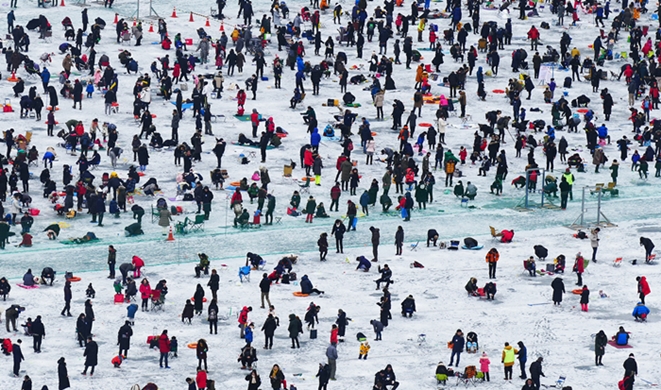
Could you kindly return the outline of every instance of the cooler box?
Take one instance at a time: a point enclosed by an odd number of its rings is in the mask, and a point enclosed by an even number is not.
[[[317,329],[311,329],[310,332],[310,339],[316,339],[317,337]]]

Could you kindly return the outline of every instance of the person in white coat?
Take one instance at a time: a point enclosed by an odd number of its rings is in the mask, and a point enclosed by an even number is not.
[[[17,215],[23,215],[22,204],[23,204],[22,199],[22,197],[20,193],[16,193],[13,195],[12,206],[12,221],[15,226],[16,222]]]
[[[376,144],[374,138],[372,138],[366,141],[366,156],[367,154],[366,161],[366,165],[372,165],[373,160],[373,156],[375,152],[376,148]]]
[[[445,144],[445,140],[444,139],[446,130],[446,126],[447,122],[441,117],[440,116],[437,120],[437,128],[439,139],[439,143],[441,144]]]

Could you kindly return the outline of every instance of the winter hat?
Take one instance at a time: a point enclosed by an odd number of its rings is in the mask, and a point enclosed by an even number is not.
[[[632,358],[635,356],[633,355],[635,354],[631,353],[630,352],[629,357],[633,357]]]
[[[488,357],[487,353],[485,352],[483,352],[482,355],[484,357]]]

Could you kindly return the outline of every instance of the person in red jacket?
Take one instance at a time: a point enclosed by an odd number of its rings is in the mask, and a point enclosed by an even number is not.
[[[338,334],[339,330],[337,324],[333,324],[330,336],[330,343],[334,345],[337,345],[338,341]]]
[[[311,148],[307,148],[304,153],[304,160],[303,158],[305,171],[306,176],[310,176],[310,171],[314,163],[314,159]]]
[[[335,210],[337,213],[339,206],[339,199],[341,195],[342,190],[341,192],[340,183],[336,182],[334,186],[331,189],[330,194],[332,202],[331,203],[330,207],[330,211],[333,211],[333,206],[335,206]]]
[[[573,271],[574,270],[577,274],[578,280],[576,284],[577,286],[581,286],[583,285],[582,280],[582,274],[584,271],[584,259],[580,252],[578,253],[577,253]]]
[[[196,381],[197,386],[198,390],[205,390],[207,386],[207,373],[204,369],[203,371],[201,368],[197,370]]]
[[[148,311],[148,302],[151,295],[151,290],[152,290],[148,281],[145,277],[141,282],[139,289],[139,290],[141,294],[142,304],[142,311]]]
[[[239,315],[238,320],[241,330],[240,331],[240,338],[245,338],[245,329],[249,323],[248,318],[248,313],[252,311],[252,307],[250,306],[244,306],[241,311]]]
[[[252,136],[253,138],[257,138],[257,133],[260,120],[259,119],[260,115],[256,109],[252,109],[252,112],[250,116],[252,127]]]
[[[160,358],[159,363],[160,367],[163,368],[163,362],[165,362],[165,368],[170,368],[168,364],[168,355],[170,351],[170,340],[168,336],[168,331],[164,329],[159,338],[158,342],[160,354]]]
[[[111,361],[112,365],[113,363],[114,368],[119,368],[121,365],[123,361],[122,356],[120,355],[116,355]]]
[[[134,273],[134,278],[138,278],[141,276],[140,269],[144,266],[144,262],[141,258],[137,256],[133,256],[132,259],[132,263],[134,266],[133,275]]]
[[[537,51],[537,47],[539,42],[540,35],[539,32],[534,25],[530,28],[530,29],[527,34],[529,39],[531,40],[531,50],[533,51]]]
[[[638,287],[637,287],[639,295],[639,298],[642,303],[645,304],[645,296],[649,294],[651,291],[648,283],[645,276],[640,276],[636,278],[636,279],[638,283]]]

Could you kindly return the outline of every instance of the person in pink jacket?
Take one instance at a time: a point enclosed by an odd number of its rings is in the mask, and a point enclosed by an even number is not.
[[[487,382],[490,381],[489,373],[489,369],[490,361],[486,352],[483,352],[482,355],[479,360],[480,366],[480,371],[484,374],[483,381],[486,380]]]

